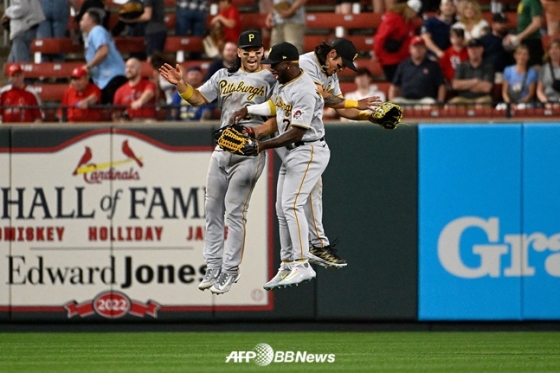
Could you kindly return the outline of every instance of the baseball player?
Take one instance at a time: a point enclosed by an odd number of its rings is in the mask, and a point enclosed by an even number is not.
[[[292,44],[284,42],[273,46],[267,59],[261,62],[271,65],[271,70],[277,77],[279,83],[275,89],[271,100],[263,104],[245,107],[234,113],[233,123],[248,115],[276,116],[260,126],[252,127],[255,138],[277,132],[278,136],[265,141],[252,141],[256,153],[261,154],[264,149],[286,147],[278,179],[276,208],[279,224],[282,263],[276,275],[262,287],[267,290],[292,286],[315,278],[316,273],[308,262],[309,248],[309,229],[304,208],[312,191],[326,168],[330,158],[330,151],[324,139],[325,131],[322,116],[324,104],[322,95],[318,92],[312,79],[298,65],[299,56],[297,48]]]
[[[206,273],[198,288],[204,290],[209,288],[212,293],[221,294],[227,292],[240,277],[239,268],[242,258],[244,247],[246,216],[250,198],[255,185],[264,168],[265,160],[265,152],[261,153],[256,157],[246,157],[225,152],[217,146],[212,155],[208,172],[206,190],[206,234],[204,250],[204,257],[207,264]],[[260,31],[246,31],[239,36],[237,61],[231,68],[218,70],[210,79],[199,88],[195,89],[183,81],[183,72],[179,64],[174,68],[167,64],[160,68],[161,75],[176,87],[181,97],[194,106],[207,104],[217,99],[220,110],[222,127],[228,125],[232,111],[241,106],[260,104],[268,100],[276,83],[274,76],[267,70],[260,67],[263,54],[263,46]],[[259,117],[252,117],[241,123],[248,128],[260,124],[264,121]],[[224,227],[228,226],[228,239],[224,242]]]
[[[380,103],[379,97],[375,96],[365,98],[361,100],[349,100],[343,98],[337,73],[348,67],[353,71],[357,70],[353,62],[358,55],[358,51],[351,41],[342,38],[334,40],[331,45],[324,42],[316,47],[314,51],[301,55],[299,62],[300,66],[312,79],[324,99],[325,106],[334,108],[339,115],[348,119],[363,120],[372,120],[369,109],[373,106]],[[322,179],[319,179],[311,194],[309,204],[306,208],[306,214],[310,227],[310,252],[309,259],[311,263],[327,267],[343,268],[347,265],[346,261],[338,256],[333,244],[331,244],[325,234],[322,222]]]

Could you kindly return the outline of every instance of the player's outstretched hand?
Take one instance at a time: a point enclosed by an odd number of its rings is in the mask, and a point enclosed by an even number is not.
[[[230,124],[236,124],[240,122],[248,113],[247,107],[244,107],[234,112],[230,118]]]
[[[371,96],[373,97],[369,97],[359,100],[358,101],[358,107],[356,107],[360,110],[365,110],[372,109],[382,103],[379,96]]]
[[[160,67],[159,71],[162,76],[170,83],[174,85],[177,85],[182,78],[183,76],[183,72],[181,66],[178,64],[174,67],[166,63]]]

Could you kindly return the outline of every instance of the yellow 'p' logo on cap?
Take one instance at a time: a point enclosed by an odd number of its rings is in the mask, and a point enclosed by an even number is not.
[[[255,37],[255,35],[253,34],[249,34],[248,36],[249,42],[253,42],[252,41]]]

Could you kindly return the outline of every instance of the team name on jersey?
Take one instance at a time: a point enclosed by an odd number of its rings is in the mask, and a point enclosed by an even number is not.
[[[280,96],[277,96],[276,99],[275,103],[274,103],[276,107],[282,108],[284,112],[286,117],[289,117],[293,108],[293,106],[294,105],[285,103]]]
[[[226,80],[221,80],[219,84],[220,92],[220,96],[226,96],[232,93],[240,92],[241,93],[250,93],[246,100],[252,100],[256,95],[265,97],[265,85],[258,87],[247,85],[246,86],[244,82],[240,82],[237,84],[229,82]]]

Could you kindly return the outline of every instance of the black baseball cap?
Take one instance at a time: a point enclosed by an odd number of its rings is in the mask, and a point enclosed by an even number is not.
[[[483,44],[480,39],[476,38],[473,38],[468,41],[466,45],[467,48],[474,47],[483,47]]]
[[[347,67],[354,71],[358,70],[357,69],[353,62],[358,56],[358,52],[356,48],[351,41],[341,38],[333,41],[331,45],[336,51],[339,56],[341,56],[345,67]]]
[[[251,47],[263,47],[262,37],[260,31],[253,30],[249,30],[240,34],[238,41],[238,47],[243,49]]]
[[[260,62],[264,64],[269,64],[273,65],[285,61],[299,61],[299,53],[297,47],[290,43],[286,42],[282,42],[273,46],[270,51],[267,58]]]
[[[494,13],[492,17],[492,21],[494,22],[501,23],[508,23],[508,19],[505,14],[501,13]]]

